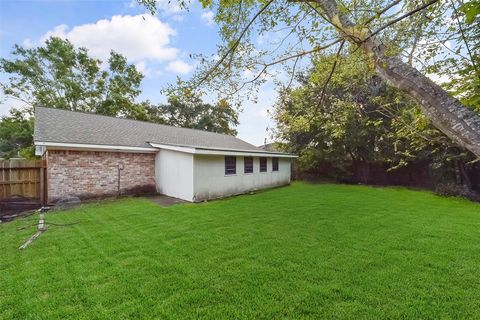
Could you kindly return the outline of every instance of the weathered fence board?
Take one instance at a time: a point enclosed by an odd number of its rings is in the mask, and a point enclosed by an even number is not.
[[[46,194],[45,193],[45,160],[34,160],[12,159],[10,160],[0,160],[0,200],[19,198],[35,199],[40,202],[44,202]]]

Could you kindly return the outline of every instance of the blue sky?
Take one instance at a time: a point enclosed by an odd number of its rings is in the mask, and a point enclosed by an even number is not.
[[[93,55],[104,60],[111,48],[123,54],[146,75],[142,87],[142,99],[149,99],[154,102],[160,102],[166,100],[159,91],[169,83],[174,83],[177,76],[187,79],[195,67],[195,62],[188,55],[197,53],[214,54],[219,40],[216,26],[212,21],[213,13],[202,9],[198,3],[194,3],[188,12],[183,11],[166,1],[160,0],[160,12],[155,18],[146,13],[144,9],[131,0],[119,1],[80,1],[44,0],[26,1],[0,0],[0,57],[7,57],[15,43],[27,46],[35,46],[41,44],[45,38],[54,35],[69,38],[75,45],[88,47]],[[274,126],[266,111],[273,105],[276,96],[273,84],[268,83],[261,88],[258,102],[244,101],[243,111],[240,115],[240,124],[237,128],[239,137],[257,145],[261,144],[268,135],[265,128]],[[21,106],[18,101],[8,100],[0,104],[0,115],[6,114],[11,106]],[[1,75],[0,79],[5,79],[5,75]]]

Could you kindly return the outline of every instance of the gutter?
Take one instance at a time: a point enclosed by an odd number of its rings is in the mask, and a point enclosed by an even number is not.
[[[268,157],[291,158],[298,158],[298,155],[286,153],[276,152],[266,152],[262,150],[257,151],[251,150],[225,149],[218,148],[198,147],[183,146],[177,145],[160,144],[149,142],[150,145],[155,148],[160,149],[170,150],[192,154],[205,155],[216,155],[239,156],[245,156]]]
[[[68,143],[53,142],[35,141],[34,144],[36,148],[35,153],[36,155],[41,156],[49,149],[54,150],[68,150],[91,151],[131,152],[144,153],[154,153],[161,149],[169,150],[192,154],[205,155],[216,155],[239,156],[273,157],[286,158],[298,158],[298,155],[278,152],[266,152],[262,150],[257,151],[253,150],[228,149],[205,147],[197,147],[177,145],[161,144],[149,142],[147,143],[152,147],[134,147],[128,146],[108,145],[90,144]]]
[[[151,147],[135,147],[125,146],[109,145],[87,144],[67,143],[51,142],[35,141],[34,144],[36,147],[36,155],[43,155],[47,149],[58,150],[69,150],[92,151],[103,151],[124,152],[128,151],[129,152],[152,153],[158,151],[158,149]]]

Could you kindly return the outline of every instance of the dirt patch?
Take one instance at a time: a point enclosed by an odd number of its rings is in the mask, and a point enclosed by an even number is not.
[[[188,202],[177,198],[171,197],[164,195],[155,195],[153,196],[148,196],[144,198],[151,200],[153,202],[158,204],[163,207],[168,207],[173,205],[175,204],[186,203]]]
[[[41,206],[40,202],[36,199],[19,197],[15,198],[4,199],[0,200],[0,221],[4,222],[9,221],[15,218],[15,217],[24,215],[29,213],[33,210],[39,209]]]

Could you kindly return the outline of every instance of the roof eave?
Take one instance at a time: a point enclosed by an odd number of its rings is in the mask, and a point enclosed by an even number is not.
[[[59,142],[39,141],[34,141],[34,146],[41,146],[51,150],[67,150],[90,151],[102,151],[125,152],[132,152],[149,153],[156,152],[159,150],[157,148],[149,147],[122,146],[116,145],[108,145],[90,144],[68,143]]]
[[[82,144],[76,143],[51,142],[47,141],[34,141],[35,146],[43,147],[42,149],[42,153],[47,150],[67,150],[90,151],[130,152],[151,153],[156,152],[161,149],[176,151],[186,153],[202,155],[220,155],[243,156],[271,157],[290,158],[297,158],[299,155],[276,152],[267,152],[260,150],[225,149],[215,148],[186,146],[178,145],[173,145],[153,143],[149,143],[150,147],[121,146],[117,145]]]
[[[161,144],[149,142],[150,145],[155,148],[175,151],[193,154],[204,155],[220,155],[243,156],[250,156],[269,157],[294,158],[298,158],[298,155],[285,153],[275,152],[267,152],[260,150],[256,151],[256,150],[227,149],[215,148],[203,147],[187,146],[177,145]]]

